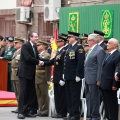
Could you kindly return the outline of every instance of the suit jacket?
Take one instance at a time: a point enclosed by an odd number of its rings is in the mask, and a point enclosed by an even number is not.
[[[54,65],[53,79],[54,84],[55,83],[59,83],[60,80],[62,80],[63,69],[64,63],[64,57],[65,51],[63,47],[58,53],[57,51],[55,58],[52,59],[48,61],[44,62],[45,67],[46,66],[49,66]]]
[[[65,81],[66,80],[75,80],[76,75],[77,76],[81,78],[85,77],[84,76],[84,67],[85,53],[83,48],[82,45],[81,46],[78,42],[73,46],[69,45],[69,47],[66,52],[65,54],[64,61],[64,67],[63,72]]]
[[[24,43],[21,49],[21,53],[20,62],[18,69],[18,77],[23,77],[27,79],[31,79],[36,76],[35,75],[36,66],[39,62],[38,51],[37,53],[37,49],[35,46],[36,55],[36,59],[35,57],[32,46],[30,43],[31,42],[27,42],[25,43]]]
[[[35,82],[37,84],[41,84],[46,83],[46,85],[48,80],[49,82],[51,75],[51,67],[46,66],[48,67],[42,66],[38,66],[37,64],[36,69]],[[40,55],[41,58],[45,58],[50,59],[50,54],[47,52],[45,51],[41,54]],[[43,72],[40,71],[44,70],[43,71]]]
[[[112,53],[112,55],[108,58],[106,62],[103,62],[102,66],[102,70],[100,84],[101,82],[100,86],[102,89],[107,90],[112,90],[112,86],[118,87],[116,86],[118,86],[118,82],[115,81],[114,76],[117,64],[118,64],[119,61],[120,63],[120,53],[117,49],[116,51]]]
[[[107,50],[107,46],[105,45],[104,41],[99,45],[105,50]]]
[[[98,45],[96,45],[93,49],[88,57],[87,61],[85,63],[85,68],[84,66],[85,74],[85,80],[87,84],[96,84],[97,81],[101,79],[100,78],[101,73],[100,75],[102,67],[102,63],[104,59],[105,53],[102,47]]]
[[[11,68],[12,68],[11,80],[19,80],[17,74],[18,65],[20,60],[21,49],[20,48],[17,52],[16,50],[12,58]]]

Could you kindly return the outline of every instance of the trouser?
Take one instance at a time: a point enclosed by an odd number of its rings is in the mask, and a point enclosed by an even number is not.
[[[66,84],[65,82],[66,86],[66,90],[67,102],[68,109],[71,117],[79,116],[80,118],[80,112],[81,114],[80,109],[81,111],[80,100],[80,93],[81,81],[77,82],[74,80],[66,80]]]
[[[54,83],[54,93],[55,105],[57,113],[58,114],[63,115],[61,116],[66,116],[67,112],[66,98],[65,93],[65,84],[64,86],[60,86],[59,83]]]
[[[18,113],[21,114],[27,114],[25,113],[31,110],[37,111],[38,107],[37,98],[35,88],[35,79],[34,78],[30,80],[25,78],[19,77],[20,92],[19,96],[18,109]]]
[[[48,84],[46,83],[42,83],[44,84],[36,84],[36,89],[38,104],[40,109],[40,113],[43,114],[48,114],[49,104],[48,90]]]
[[[117,91],[108,90],[104,90],[100,89],[101,91],[101,93],[103,100],[105,108],[105,115],[108,120],[118,120],[118,104],[117,95]]]

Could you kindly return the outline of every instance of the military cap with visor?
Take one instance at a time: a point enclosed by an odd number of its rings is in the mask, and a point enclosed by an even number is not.
[[[10,42],[13,42],[14,41],[14,37],[13,36],[9,36],[9,38],[8,36],[6,40]]]
[[[75,37],[79,37],[80,33],[68,31],[68,37],[73,37],[71,36]]]
[[[100,35],[100,36],[104,36],[106,34],[104,32],[96,30],[94,30],[94,33]]]
[[[38,40],[37,45],[36,43],[37,46],[42,45],[46,45],[46,46],[50,44],[50,43],[47,42],[42,40]]]
[[[58,40],[57,38],[56,42],[63,42],[67,41],[67,39],[60,35],[58,35]]]
[[[24,42],[24,40],[20,38],[15,37],[14,40],[15,44],[17,42]]]

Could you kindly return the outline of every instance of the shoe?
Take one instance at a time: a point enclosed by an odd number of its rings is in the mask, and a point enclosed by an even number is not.
[[[71,120],[70,117],[63,117],[63,120]]]
[[[18,109],[14,111],[10,111],[13,113],[18,113]]]
[[[30,117],[35,118],[36,116],[36,115],[29,113],[24,115],[27,117]]]
[[[18,119],[25,119],[25,116],[22,114],[18,114],[17,118],[18,116]]]
[[[48,114],[39,114],[40,117],[48,117]]]
[[[59,114],[55,114],[57,115],[52,116],[52,118],[63,118],[63,116]]]

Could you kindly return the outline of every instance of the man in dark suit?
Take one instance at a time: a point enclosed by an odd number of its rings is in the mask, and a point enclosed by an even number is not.
[[[40,64],[39,63],[39,61],[37,49],[35,45],[37,43],[38,39],[38,34],[35,32],[31,32],[29,35],[29,41],[24,44],[23,45],[21,49],[20,63],[18,69],[18,73],[20,88],[19,100],[18,105],[18,117],[19,119],[23,119],[26,117],[24,116],[31,117],[35,117],[34,113],[38,112],[37,111],[37,100],[35,88],[35,75],[36,65]]]
[[[97,45],[97,35],[95,34],[90,34],[88,37],[88,41],[87,41],[90,48],[87,54],[85,61],[85,65],[84,67],[85,73],[84,73],[86,85],[86,95],[87,107],[89,120],[100,120],[99,108],[100,106],[100,95],[99,90],[97,84],[96,84],[99,79],[100,81],[101,69],[102,64],[105,54],[105,53],[101,46]]]
[[[63,72],[64,60],[64,55],[65,53],[64,46],[66,39],[61,36],[58,36],[58,40],[56,40],[56,43],[58,48],[55,58],[52,59],[46,62],[43,62],[44,66],[49,66],[54,65],[53,79],[54,85],[54,92],[55,106],[57,114],[54,116],[51,117],[55,118],[61,118],[66,117],[67,111],[66,99],[65,94],[65,85],[64,85],[65,83],[62,77]]]
[[[94,30],[94,33],[98,35],[98,45],[100,45],[106,52],[107,48],[107,47],[104,41],[104,37],[105,33],[101,32],[103,31]]]
[[[116,81],[115,80],[114,76],[117,64],[118,64],[119,61],[120,63],[120,54],[118,50],[117,50],[119,45],[118,40],[117,40],[113,38],[112,38],[108,41],[107,45],[108,53],[104,59],[102,66],[101,80],[99,82],[100,89],[101,91],[104,104],[105,108],[105,114],[107,119],[110,120],[118,120],[118,109],[117,92],[118,82]]]
[[[73,120],[79,120],[80,118],[80,91],[81,83],[81,79],[84,78],[84,65],[85,53],[83,48],[81,44],[80,45],[78,41],[77,41],[79,37],[80,34],[75,32],[72,32],[68,31],[68,40],[70,45],[65,54],[64,61],[63,77],[65,81],[66,92],[67,102],[67,108],[68,106],[70,111],[68,111],[69,113],[69,117],[65,119],[70,120],[68,119]]]

